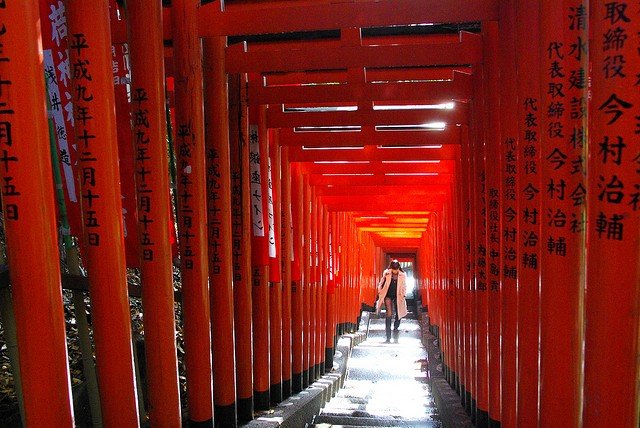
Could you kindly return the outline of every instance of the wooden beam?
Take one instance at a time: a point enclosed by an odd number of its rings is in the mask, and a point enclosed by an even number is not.
[[[387,163],[376,162],[368,163],[369,164],[353,163],[346,164],[340,163],[325,164],[309,163],[303,164],[301,170],[306,173],[319,174],[363,174],[367,173],[382,174],[419,174],[423,173],[428,174],[451,174],[455,172],[455,161],[444,161],[440,163],[409,163],[405,164]]]
[[[329,203],[324,203],[327,207],[328,211],[353,211],[357,209],[359,211],[378,211],[380,208],[380,201],[362,201],[356,204],[348,200],[343,200],[341,201],[333,201]],[[441,210],[443,203],[440,201],[431,201],[427,202],[419,201],[408,201],[401,204],[408,210],[422,210],[437,211]],[[388,197],[385,203],[389,203]]]
[[[430,67],[408,68],[368,68],[366,71],[366,82],[372,82],[429,81],[447,81],[457,79],[459,74],[471,74],[471,67],[461,66],[459,67]],[[284,86],[291,87],[292,85],[307,84],[347,83],[348,79],[346,68],[345,70],[325,70],[313,71],[268,73],[263,76],[267,87],[278,86]]]
[[[314,127],[331,126],[368,126],[391,125],[417,125],[436,122],[443,122],[449,125],[468,124],[468,107],[464,104],[458,104],[455,109],[447,110],[368,110],[346,111],[312,112],[284,112],[282,106],[267,108],[267,127],[274,128]]]
[[[251,51],[246,44],[236,44],[227,48],[226,61],[227,73],[240,73],[279,72],[314,70],[332,70],[348,68],[441,66],[464,65],[477,63],[481,61],[482,54],[481,35],[461,31],[459,43],[426,43],[419,45],[410,45],[340,46],[328,48],[319,47],[314,49],[279,49]]]
[[[396,149],[392,148],[382,149],[372,145],[368,145],[362,150],[303,150],[303,148],[298,146],[289,146],[289,161],[294,162],[335,161],[355,161],[386,160],[390,161],[431,160],[456,160],[459,156],[458,147],[453,145],[446,145],[438,149],[433,149],[411,148],[406,149],[402,148]]]
[[[408,185],[400,187],[394,186],[335,186],[331,187],[323,186],[316,186],[316,194],[319,196],[350,196],[355,194],[360,195],[396,195],[400,189],[405,194],[415,195],[446,194],[450,193],[450,186],[446,185],[432,185],[414,186]]]
[[[353,83],[333,85],[293,86],[285,86],[267,87],[255,85],[249,85],[249,101],[250,105],[263,104],[299,104],[308,105],[321,103],[326,106],[327,103],[354,102],[366,101],[370,102],[381,101],[410,101],[426,103],[425,101],[446,102],[454,100],[468,100],[472,95],[471,79],[469,75],[458,73],[456,80],[434,82],[376,83],[367,83],[363,84]]]
[[[498,19],[498,0],[420,0],[372,0],[341,2],[319,1],[287,2],[235,2],[225,4],[219,0],[199,7],[199,33],[201,37],[228,35],[260,34],[358,27],[381,27],[395,25],[405,25],[435,23],[459,23],[494,20]]]
[[[292,129],[279,129],[279,141],[281,145],[311,148],[318,147],[397,146],[403,147],[422,146],[421,150],[436,150],[432,148],[424,148],[424,146],[434,147],[438,145],[460,145],[461,127],[449,126],[443,131],[376,131],[372,128],[363,128],[358,132],[296,132]],[[359,150],[343,150],[345,152],[355,153]],[[393,150],[388,147],[382,150]],[[405,152],[408,156],[413,153]],[[311,153],[315,150],[307,150]]]
[[[400,187],[406,185],[449,185],[451,181],[451,175],[425,176],[386,176],[382,175],[364,176],[334,176],[310,175],[310,184],[319,186],[324,185],[343,186],[347,185],[358,186],[373,186],[377,185],[386,186],[396,186]]]

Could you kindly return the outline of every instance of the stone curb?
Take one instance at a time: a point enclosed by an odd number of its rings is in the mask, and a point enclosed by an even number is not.
[[[429,382],[443,428],[471,428],[474,426],[461,404],[459,395],[451,387],[444,377],[443,369],[442,356],[437,338],[429,332],[428,326],[429,324],[427,313],[421,312],[419,318],[422,329],[422,338],[423,344],[427,350],[428,360]]]
[[[342,386],[346,377],[348,360],[354,347],[366,340],[366,333],[357,332],[352,334],[344,334],[338,341],[335,352],[333,369],[321,377],[307,388],[299,393],[284,400],[275,407],[248,423],[240,426],[250,428],[300,428],[312,423],[313,419]]]

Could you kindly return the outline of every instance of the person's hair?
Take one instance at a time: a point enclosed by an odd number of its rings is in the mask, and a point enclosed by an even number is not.
[[[395,259],[390,262],[388,269],[397,269],[403,272],[404,272],[399,263],[398,260]]]

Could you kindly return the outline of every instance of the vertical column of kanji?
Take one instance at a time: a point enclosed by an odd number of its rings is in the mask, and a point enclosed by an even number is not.
[[[43,61],[45,70],[46,86],[49,101],[48,114],[53,123],[57,145],[61,177],[64,178],[61,189],[64,193],[64,201],[69,230],[63,232],[75,236],[81,236],[81,219],[77,185],[75,178],[77,163],[77,151],[75,145],[71,144],[73,137],[73,108],[70,70],[68,52],[68,31],[65,7],[63,3],[58,0],[40,1],[40,5],[43,51]]]
[[[501,156],[500,115],[500,76],[498,47],[499,35],[498,22],[492,21],[483,24],[484,66],[484,85],[486,97],[485,123],[486,135],[485,169],[486,173],[487,219],[486,249],[488,257],[487,261],[488,265],[487,278],[489,291],[488,296],[488,323],[489,399],[489,426],[497,426],[501,418],[501,287],[500,283],[502,267],[501,240],[502,236],[501,219],[500,215],[502,206],[501,197],[501,165],[503,161]]]
[[[214,409],[216,423],[226,426],[235,426],[237,422],[236,411],[236,365],[235,360],[233,282],[232,215],[229,125],[228,82],[224,66],[224,57],[226,42],[224,37],[203,39],[203,54],[205,131],[208,226],[209,271],[210,285],[209,293],[211,313],[215,314],[211,321]]]
[[[540,420],[541,426],[548,426],[560,420],[567,426],[578,426],[581,421],[583,313],[584,267],[584,205],[586,191],[584,186],[583,151],[586,136],[587,26],[586,6],[579,0],[564,1],[560,7],[557,1],[541,1],[540,20],[542,61],[540,71],[544,96],[541,107],[542,157],[541,167],[542,181],[545,191],[541,193],[542,209],[541,241],[544,245],[541,254],[541,269]]]
[[[252,273],[252,306],[253,330],[254,407],[259,410],[268,410],[270,406],[270,367],[269,342],[270,338],[269,307],[269,283],[268,244],[266,220],[267,202],[266,204],[267,186],[268,141],[266,121],[266,106],[249,107],[249,128],[251,203],[252,235],[251,241],[252,247],[251,255]],[[249,84],[258,84],[258,80],[250,76]]]
[[[251,268],[251,259],[250,236],[251,232],[250,205],[250,186],[248,174],[249,167],[248,122],[246,106],[246,87],[244,75],[229,77],[229,126],[231,186],[231,223],[233,279],[234,323],[236,367],[237,413],[239,422],[253,419],[253,358],[252,325]]]
[[[310,332],[310,295],[312,287],[311,277],[310,238],[310,216],[311,190],[309,184],[309,174],[303,174],[302,197],[302,237],[303,243],[301,260],[304,280],[303,295],[303,388],[309,387],[310,381],[309,376],[310,366],[310,339],[311,341]]]
[[[293,236],[292,247],[292,254],[294,261],[292,264],[291,295],[292,337],[292,393],[300,392],[303,388],[304,359],[303,355],[304,343],[304,311],[303,306],[304,302],[302,269],[304,261],[303,254],[303,180],[299,170],[299,164],[293,163],[291,166],[291,202],[292,232]]]
[[[170,203],[168,161],[166,138],[164,71],[162,32],[162,5],[154,0],[128,2],[128,17],[132,73],[131,110],[134,134],[136,195],[138,212],[138,231],[144,315],[144,325],[150,417],[151,424],[155,426],[176,426],[181,424],[181,417],[175,336],[174,299],[171,245],[169,241]]]
[[[104,0],[90,3],[74,0],[66,1],[70,39],[70,63],[73,70],[75,134],[75,143],[79,146],[80,180],[83,219],[85,260],[90,276],[90,289],[93,312],[93,322],[99,385],[102,397],[119,397],[118,400],[103,399],[101,403],[104,425],[138,425],[131,339],[131,326],[125,268],[123,229],[120,197],[115,117],[108,2]]]
[[[280,267],[281,246],[277,244],[276,237],[280,238],[281,223],[280,219],[281,207],[281,159],[279,143],[274,140],[276,130],[269,130],[268,184],[268,201],[269,205],[268,214],[269,266],[270,350],[270,400],[272,405],[282,402],[282,384],[283,374],[282,370],[283,348],[283,323],[282,300],[282,287]]]
[[[501,272],[502,291],[501,324],[502,337],[501,424],[506,427],[514,427],[518,424],[516,420],[517,350],[517,298],[518,244],[519,240],[518,229],[518,212],[517,197],[518,181],[517,164],[518,156],[516,67],[515,56],[515,25],[516,1],[503,1],[501,10],[500,29],[501,48],[499,61],[501,72],[500,84],[501,148],[502,189],[501,196],[502,248],[501,246],[503,268]]]
[[[474,216],[475,266],[475,281],[474,290],[475,296],[474,309],[476,334],[475,332],[476,398],[475,422],[478,427],[488,427],[489,394],[488,337],[488,302],[487,275],[487,213],[485,159],[485,134],[487,125],[486,116],[486,105],[483,76],[485,68],[479,63],[473,72],[474,92],[472,117],[473,123],[472,150],[474,154],[473,159],[474,203],[475,211]]]
[[[637,309],[640,301],[639,225],[640,193],[640,10],[636,1],[594,2],[590,9],[591,41],[590,58],[592,66],[592,97],[590,103],[590,124],[588,209],[586,315],[584,407],[584,426],[638,427],[638,335],[639,317]],[[607,343],[606,356],[602,355],[602,343]]]
[[[289,148],[283,146],[281,149],[281,166],[282,170],[281,181],[281,214],[282,228],[281,233],[282,251],[281,255],[282,265],[282,395],[284,399],[292,395],[292,289],[293,247],[291,180],[291,165],[289,161]]]
[[[55,210],[52,183],[52,170],[46,112],[45,89],[41,59],[40,20],[37,1],[10,2],[0,1],[0,147],[2,166],[2,208],[5,222],[9,268],[18,337],[18,344],[25,417],[28,426],[73,426],[74,422],[65,336],[65,325],[58,258]]]
[[[208,260],[206,226],[206,202],[205,161],[201,43],[197,33],[197,0],[177,0],[172,3],[171,13],[173,33],[176,117],[176,146],[178,153],[178,186],[177,209],[183,303],[185,347],[185,362],[187,371],[190,421],[204,422],[213,420],[212,371],[210,333],[210,311],[208,281]]]
[[[541,201],[540,138],[539,123],[542,105],[540,98],[541,83],[539,77],[540,64],[539,37],[539,0],[523,0],[517,3],[516,49],[515,58],[517,64],[518,132],[519,137],[518,156],[518,203],[519,207],[518,226],[520,240],[518,244],[518,282],[517,311],[518,315],[517,394],[517,426],[538,425],[539,358],[540,250],[540,219]]]

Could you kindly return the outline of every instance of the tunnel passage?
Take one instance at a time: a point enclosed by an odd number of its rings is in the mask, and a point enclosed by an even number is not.
[[[193,424],[235,424],[303,389],[330,367],[337,336],[354,329],[361,306],[371,304],[389,254],[415,253],[418,301],[439,333],[447,378],[478,425],[638,426],[638,243],[639,169],[639,13],[634,2],[501,0],[211,1],[0,1],[0,133],[3,213],[8,277],[3,290],[2,321],[22,416],[27,426],[73,425],[74,414],[65,321],[70,298],[84,315],[83,291],[90,292],[90,326],[78,317],[92,415],[107,425],[179,425],[184,415]],[[147,389],[143,398],[136,376],[128,281],[138,274],[142,305]]]

